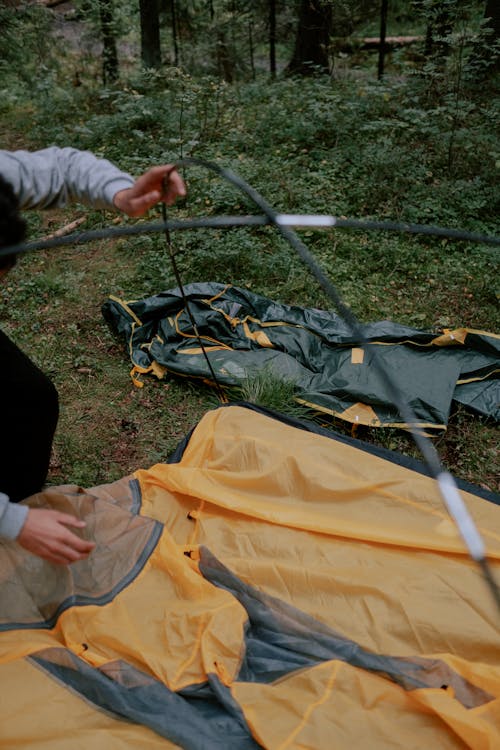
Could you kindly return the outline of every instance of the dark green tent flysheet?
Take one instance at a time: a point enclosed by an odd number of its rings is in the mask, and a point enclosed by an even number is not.
[[[367,350],[359,346],[346,323],[333,312],[280,304],[250,291],[227,284],[207,282],[185,285],[184,294],[189,306],[189,315],[181,290],[172,289],[142,300],[128,301],[111,296],[103,306],[104,317],[126,342],[133,365],[132,375],[139,384],[141,374],[152,373],[159,377],[169,373],[214,381],[206,360],[207,355],[218,382],[224,386],[237,386],[261,371],[294,384],[296,400],[310,408],[356,424],[379,426],[406,427],[393,403],[393,393],[372,365],[372,349],[376,350],[378,360],[413,409],[419,427],[437,431],[446,429],[452,402],[462,404],[480,414],[500,420],[500,335],[464,328],[434,332],[416,329],[388,321],[373,322],[364,326],[364,336],[372,348]],[[204,353],[194,329],[192,318],[203,343]]]

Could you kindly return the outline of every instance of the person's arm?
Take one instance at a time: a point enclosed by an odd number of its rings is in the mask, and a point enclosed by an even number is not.
[[[86,523],[69,514],[46,508],[34,508],[10,502],[8,496],[0,492],[0,539],[14,540],[30,552],[52,563],[67,565],[86,558],[96,544],[84,540],[79,537],[68,528],[83,529]]]
[[[26,519],[29,508],[9,501],[9,497],[0,491],[0,538],[13,540],[17,538]]]
[[[97,208],[114,208],[113,199],[117,192],[130,188],[135,184],[132,176],[123,172],[106,159],[100,159],[91,153],[71,148],[50,147],[39,151],[0,151],[0,174],[11,184],[16,195],[21,209],[33,208],[46,209],[61,207],[73,202],[79,202]]]
[[[39,151],[31,152],[22,150],[13,152],[0,150],[0,173],[12,186],[19,200],[20,208],[47,209],[64,206],[75,201],[100,209],[118,209],[130,216],[141,216],[160,199],[171,205],[177,197],[185,195],[185,187],[181,177],[172,165],[153,167],[136,180],[107,160],[97,157],[90,152],[69,148],[50,147]]]

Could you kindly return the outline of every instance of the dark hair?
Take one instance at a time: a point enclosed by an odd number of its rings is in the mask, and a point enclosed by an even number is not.
[[[26,233],[26,225],[19,212],[19,202],[11,185],[0,175],[0,248],[14,245],[23,241]],[[7,268],[12,267],[15,263],[16,259],[16,255],[8,255],[4,256],[0,256],[0,268]]]

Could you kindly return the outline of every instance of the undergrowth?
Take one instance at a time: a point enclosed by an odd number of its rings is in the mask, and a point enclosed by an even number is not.
[[[433,97],[425,78],[409,65],[390,70],[380,83],[363,67],[337,75],[301,80],[281,77],[271,83],[264,75],[231,86],[210,76],[196,77],[172,67],[157,73],[136,73],[109,88],[97,85],[90,69],[79,87],[71,88],[61,65],[53,67],[30,88],[23,79],[11,80],[0,101],[0,126],[4,147],[40,148],[53,143],[91,150],[136,175],[152,164],[195,155],[236,171],[282,213],[316,213],[441,225],[490,234],[498,233],[499,99],[494,83],[485,91],[452,77],[445,81],[435,72]],[[61,392],[63,408],[50,481],[73,481],[87,485],[106,481],[164,457],[215,399],[207,387],[182,380],[148,381],[141,391],[135,390],[128,377],[127,356],[100,319],[99,307],[108,294],[140,299],[176,285],[164,238],[158,234],[24,258],[1,289],[0,318],[3,327],[54,377]],[[388,319],[428,330],[462,326],[499,331],[497,250],[484,245],[402,234],[339,229],[299,233],[357,316],[364,321]],[[332,305],[283,239],[270,227],[255,229],[178,231],[172,238],[184,282],[217,281],[245,287],[284,303],[330,309]],[[446,465],[463,478],[497,488],[495,425],[462,412],[451,416],[448,433],[436,443]],[[188,198],[168,213],[172,217],[257,213],[250,200],[209,172],[193,166],[182,170],[188,185]],[[245,385],[244,397],[282,410],[289,408],[293,392],[263,380]],[[76,207],[59,212],[49,220],[57,226],[85,214],[83,229],[106,225],[113,216]],[[405,434],[386,430],[366,430],[361,437],[412,455],[416,452]],[[30,237],[42,236],[51,231],[48,215],[30,214]],[[336,430],[351,430],[343,423],[329,422]],[[161,217],[154,209],[148,219]]]

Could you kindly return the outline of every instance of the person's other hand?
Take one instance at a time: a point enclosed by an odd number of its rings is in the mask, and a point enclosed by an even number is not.
[[[72,515],[51,509],[35,508],[30,508],[23,526],[17,540],[19,544],[30,552],[52,563],[67,565],[86,558],[95,546],[93,542],[85,541],[71,531],[68,527],[81,529],[85,527],[85,523]]]
[[[184,197],[186,193],[186,188],[183,180],[173,165],[164,165],[151,168],[136,180],[132,187],[118,192],[114,197],[114,205],[121,211],[131,217],[139,217],[144,215],[152,206],[161,201],[171,206],[178,197]]]

